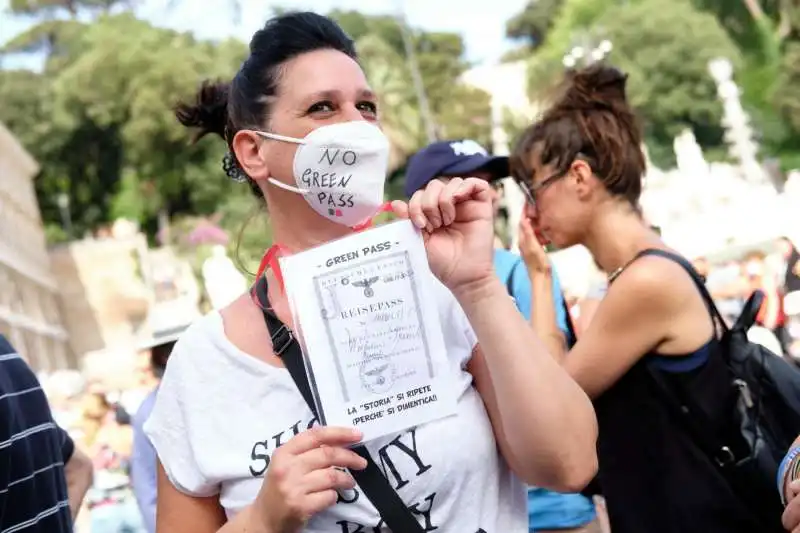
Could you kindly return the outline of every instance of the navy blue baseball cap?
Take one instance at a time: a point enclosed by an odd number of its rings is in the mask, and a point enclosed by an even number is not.
[[[491,181],[509,176],[509,158],[505,156],[492,156],[488,154],[487,150],[474,140],[464,139],[460,140],[441,141],[430,144],[412,156],[407,166],[405,180],[405,195],[410,198],[416,191],[422,189],[432,180],[440,176],[470,177],[470,173],[479,171],[488,173]]]

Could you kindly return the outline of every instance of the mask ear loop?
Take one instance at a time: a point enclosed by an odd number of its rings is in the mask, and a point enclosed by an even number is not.
[[[388,212],[393,212],[391,202],[384,202],[379,208],[373,216],[367,220],[353,227],[352,229],[357,232],[362,231],[369,228],[373,226],[374,219],[377,215]]]

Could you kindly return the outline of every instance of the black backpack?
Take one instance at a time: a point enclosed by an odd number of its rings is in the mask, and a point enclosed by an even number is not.
[[[758,344],[748,341],[747,332],[753,326],[764,297],[763,293],[757,291],[748,300],[739,318],[732,327],[728,327],[716,307],[702,279],[685,258],[659,249],[648,249],[638,255],[656,255],[676,262],[690,274],[704,300],[716,324],[719,353],[729,373],[730,384],[738,391],[736,403],[730,412],[732,426],[737,428],[736,435],[729,437],[738,441],[737,445],[710,434],[706,429],[715,426],[702,418],[704,414],[689,397],[673,387],[653,368],[649,372],[662,396],[697,444],[717,465],[734,490],[762,520],[766,531],[780,525],[780,517],[783,509],[776,486],[777,471],[782,458],[800,433],[800,371],[784,359]]]

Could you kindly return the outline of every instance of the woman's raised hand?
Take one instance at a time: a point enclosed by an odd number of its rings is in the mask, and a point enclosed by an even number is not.
[[[400,201],[392,202],[393,211],[399,216],[410,219],[414,225],[422,231],[431,270],[451,291],[457,294],[460,289],[488,280],[494,280],[493,253],[493,212],[490,185],[484,180],[476,178],[452,178],[446,183],[439,180],[432,180],[426,188],[415,193],[408,204]]]
[[[547,254],[536,233],[531,220],[527,217],[523,215],[520,221],[519,228],[519,245],[520,253],[524,261],[529,273],[549,273],[551,268]]]

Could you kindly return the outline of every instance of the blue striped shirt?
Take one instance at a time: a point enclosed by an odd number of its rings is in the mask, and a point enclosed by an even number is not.
[[[64,468],[74,450],[74,444],[67,434],[55,424],[45,395],[34,373],[4,337],[0,336],[0,533],[64,533],[73,531]]]

